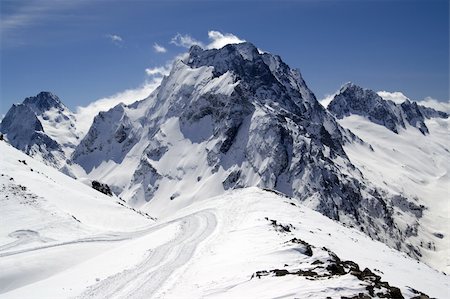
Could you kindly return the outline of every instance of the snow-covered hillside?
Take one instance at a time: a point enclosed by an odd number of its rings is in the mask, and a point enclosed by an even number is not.
[[[421,292],[437,298],[448,298],[449,281],[446,276],[378,242],[372,240],[357,230],[346,228],[331,219],[300,205],[294,200],[284,196],[255,188],[230,191],[218,197],[199,201],[151,225],[139,215],[111,204],[104,204],[105,212],[122,214],[107,221],[100,219],[88,221],[85,203],[72,198],[72,214],[78,204],[80,221],[69,225],[69,217],[53,217],[52,223],[42,225],[39,217],[30,217],[28,221],[19,221],[12,215],[2,223],[3,235],[8,231],[15,230],[8,241],[4,235],[0,249],[0,298],[125,298],[270,298],[281,297],[336,298],[369,295],[375,297],[399,298],[400,291],[405,298],[417,297]],[[24,186],[32,186],[39,175],[51,174],[52,170],[28,159],[36,175],[20,182]],[[75,193],[79,184],[67,178],[66,191]],[[41,209],[29,208],[20,210],[21,218],[30,216]],[[2,202],[20,200],[9,191],[9,199],[2,198]],[[24,156],[8,149],[8,156],[23,158]],[[72,226],[72,234],[62,236],[68,226]],[[39,201],[53,202],[56,198],[42,197]],[[15,175],[21,172],[19,165],[15,165]],[[100,197],[95,200],[100,203],[109,199]],[[46,208],[56,214],[61,210]],[[117,229],[120,224],[128,231]],[[21,230],[16,229],[19,222]]]
[[[198,285],[198,290],[192,289],[192,296],[242,296],[257,281],[272,281],[271,275],[293,287],[292,292],[302,297],[315,292],[316,284],[303,289],[296,288],[297,279],[307,279],[336,291],[340,283],[346,286],[345,297],[364,289],[372,296],[372,286],[394,298],[396,290],[374,276],[375,267],[387,275],[388,282],[412,296],[411,292],[397,276],[404,276],[413,281],[412,261],[393,251],[380,264],[367,262],[374,270],[363,272],[355,264],[342,262],[354,258],[325,240],[308,240],[292,232],[303,215],[282,219],[266,217],[260,230],[253,220],[248,201],[263,211],[279,213],[278,204],[286,199],[250,188],[245,191],[231,191],[251,187],[274,190],[292,198],[290,208],[297,211],[299,204],[309,207],[303,213],[315,215],[314,210],[343,224],[347,229],[321,216],[316,219],[330,225],[325,231],[342,239],[359,231],[357,239],[370,237],[442,271],[449,271],[448,167],[449,163],[448,114],[409,101],[399,104],[385,100],[373,91],[351,84],[344,85],[325,109],[317,100],[298,71],[285,64],[279,56],[258,50],[252,43],[245,42],[216,49],[205,49],[195,46],[175,61],[170,73],[148,97],[129,105],[121,104],[97,114],[87,132],[77,129],[76,115],[69,111],[56,96],[44,92],[12,107],[1,123],[1,130],[11,145],[75,178],[78,182],[38,163],[34,166],[28,163],[29,156],[21,155],[3,143],[6,155],[2,180],[7,199],[3,211],[10,211],[13,218],[3,229],[6,272],[4,291],[37,281],[42,281],[16,292],[49,288],[43,278],[52,276],[49,283],[71,284],[72,295],[66,287],[53,296],[75,295],[82,292],[82,297],[139,294],[172,295]],[[200,244],[207,244],[217,234],[229,234],[226,228],[236,221],[255,234],[250,240],[259,246],[241,254],[245,259],[235,261],[246,265],[250,255],[267,254],[271,261],[293,258],[280,248],[281,236],[287,235],[309,255],[311,250],[320,255],[299,265],[290,261],[285,268],[258,259],[248,283],[221,284],[221,279],[194,282],[185,277],[177,282],[178,289],[162,289],[157,286],[173,281],[174,273],[193,270],[185,263],[203,263],[193,259]],[[77,257],[47,268],[32,261],[42,252],[44,264],[65,259],[62,249],[68,245]],[[361,241],[367,248],[360,247],[376,257],[386,248],[373,241]],[[116,195],[108,197],[80,183],[90,184],[94,181]],[[400,274],[386,268],[401,257],[408,266]],[[236,206],[248,215],[248,219],[221,213]],[[73,280],[78,275],[87,275],[87,265],[95,270],[88,280]],[[27,261],[14,273],[15,255]],[[441,283],[433,288],[425,284],[422,291],[444,290]],[[218,277],[231,271],[230,277],[241,276],[225,267]],[[314,231],[312,219],[304,228]],[[116,261],[105,268],[105,261],[110,258]],[[122,250],[131,256],[118,258]],[[355,258],[355,262],[364,264],[368,260]],[[211,264],[224,267],[212,257]],[[265,251],[265,241],[270,243],[271,250]],[[261,232],[268,227],[276,230],[265,233]],[[200,267],[190,277],[205,270]],[[211,252],[201,258],[209,261]],[[339,255],[339,259],[323,245]],[[227,260],[225,253],[217,257]],[[154,254],[144,254],[149,248]],[[18,279],[19,273],[29,273]],[[150,225],[157,218],[159,224]],[[247,270],[241,272],[248,279]]]
[[[109,197],[61,173],[55,169],[33,159],[4,142],[0,140],[0,208],[1,212],[0,223],[0,285],[3,292],[7,290],[48,276],[53,271],[60,271],[79,261],[97,254],[105,250],[110,246],[106,243],[101,246],[95,246],[86,251],[79,251],[80,255],[71,253],[72,243],[88,244],[91,242],[114,237],[117,232],[132,232],[147,227],[155,222],[150,216],[138,212],[128,207],[116,197]],[[35,252],[44,248],[56,255],[45,258],[36,259]],[[58,250],[60,245],[67,245],[67,250]],[[23,256],[20,252],[27,252]]]
[[[430,133],[425,136],[415,128],[408,126],[396,134],[383,126],[378,125],[361,116],[353,115],[340,120],[340,124],[349,129],[371,145],[372,150],[357,144],[347,144],[344,149],[354,164],[363,172],[364,176],[381,189],[388,190],[393,193],[416,199],[416,204],[426,207],[423,211],[423,216],[419,219],[418,234],[409,241],[420,245],[420,254],[423,255],[422,259],[434,267],[446,272],[450,272],[450,220],[449,216],[450,180],[450,162],[449,119],[434,118],[424,121]]]

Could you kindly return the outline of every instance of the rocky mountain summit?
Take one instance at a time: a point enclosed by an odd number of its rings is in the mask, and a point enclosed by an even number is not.
[[[351,83],[346,83],[334,97],[327,108],[332,113],[339,119],[352,114],[360,115],[366,117],[373,122],[384,126],[397,134],[400,128],[405,129],[407,124],[417,128],[424,134],[428,134],[429,130],[425,124],[425,120],[436,117],[441,118],[447,118],[449,114],[419,105],[415,102],[407,100],[400,104],[397,104],[392,101],[383,99],[374,91],[360,87]]]
[[[77,133],[75,124],[76,122],[74,114],[65,106],[57,96],[49,92],[42,92],[35,96],[26,98],[21,104],[14,104],[5,116],[0,125],[0,132],[4,134],[12,145],[17,148],[32,156],[36,156],[42,161],[58,168],[64,164],[68,155],[78,142],[79,137]]]

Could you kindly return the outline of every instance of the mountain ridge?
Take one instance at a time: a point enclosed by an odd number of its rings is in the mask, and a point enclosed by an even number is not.
[[[395,133],[398,133],[399,129],[406,129],[405,124],[407,123],[416,128],[424,135],[429,133],[428,129],[424,122],[425,119],[436,118],[449,118],[448,114],[431,108],[419,105],[415,102],[412,102],[407,99],[402,104],[397,104],[390,100],[385,100],[374,91],[369,89],[365,89],[350,82],[343,85],[328,105],[327,109],[339,119],[354,114],[365,116],[371,121],[384,126]]]

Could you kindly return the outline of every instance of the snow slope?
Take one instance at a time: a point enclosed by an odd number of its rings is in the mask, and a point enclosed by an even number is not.
[[[445,275],[396,251],[356,230],[348,228],[283,196],[256,188],[238,189],[213,198],[199,200],[171,215],[154,222],[115,202],[114,198],[108,197],[69,178],[1,142],[1,194],[0,298],[157,298],[184,298],[188,297],[227,298],[247,297],[252,298],[294,297],[323,298],[383,293],[392,297],[399,289],[407,299],[417,295],[410,287],[438,298],[448,298],[449,280]]]
[[[342,126],[349,129],[373,147],[373,151],[363,146],[356,144],[347,144],[344,148],[351,161],[356,165],[371,182],[381,189],[410,198],[416,198],[417,203],[426,207],[421,218],[418,235],[408,241],[419,244],[421,248],[422,260],[439,270],[449,273],[450,269],[450,208],[449,204],[450,194],[450,154],[449,127],[450,119],[431,118],[425,121],[430,133],[425,136],[419,131],[412,127],[408,126],[397,134],[380,125],[375,124],[362,116],[352,115],[339,121]]]
[[[132,232],[146,227],[154,222],[150,217],[127,207],[117,197],[109,197],[63,174],[51,167],[47,166],[17,150],[2,140],[0,146],[0,208],[1,212],[0,223],[0,270],[0,289],[4,290],[47,276],[49,272],[63,269],[83,258],[90,256],[108,248],[107,243],[100,247],[96,246],[79,252],[59,251],[60,260],[56,261],[52,257],[35,261],[36,249],[45,248],[50,252],[56,252],[61,244],[65,244],[69,249],[74,242],[86,244],[94,240],[102,240],[105,236],[112,237],[118,232]],[[15,259],[16,254],[27,253],[19,259]],[[9,265],[13,267],[7,271]],[[19,276],[21,281],[16,281]]]

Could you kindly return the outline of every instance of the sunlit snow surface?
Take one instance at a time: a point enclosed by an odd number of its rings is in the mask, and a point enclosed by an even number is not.
[[[426,124],[430,131],[430,135],[422,135],[419,130],[412,127],[408,127],[396,134],[382,126],[375,124],[360,116],[352,115],[338,122],[343,126],[349,129],[372,146],[373,151],[363,146],[354,143],[345,145],[345,150],[351,160],[373,184],[397,194],[403,194],[411,198],[415,198],[426,207],[423,217],[419,220],[421,224],[419,234],[412,242],[420,244],[422,237],[432,241],[423,243],[423,261],[440,270],[450,273],[450,207],[449,203],[450,195],[450,141],[449,128],[450,118],[444,119],[435,118],[426,120]]]
[[[65,298],[69,297],[88,298],[202,298],[269,298],[282,297],[317,298],[351,296],[367,291],[365,283],[348,274],[321,279],[295,275],[276,276],[272,274],[258,278],[253,275],[258,271],[283,269],[290,272],[313,269],[319,273],[325,272],[318,261],[327,264],[331,254],[323,247],[333,252],[342,260],[350,260],[358,263],[362,271],[366,266],[392,286],[399,287],[407,298],[414,296],[408,286],[435,297],[448,298],[449,280],[446,276],[380,243],[372,240],[359,231],[347,228],[285,197],[255,188],[236,190],[217,197],[197,201],[169,216],[154,221],[117,203],[118,199],[106,196],[32,159],[0,141],[0,179],[1,185],[0,206],[2,213],[0,220],[0,298]],[[308,256],[303,245],[291,242],[295,238],[311,244],[312,252]]]

